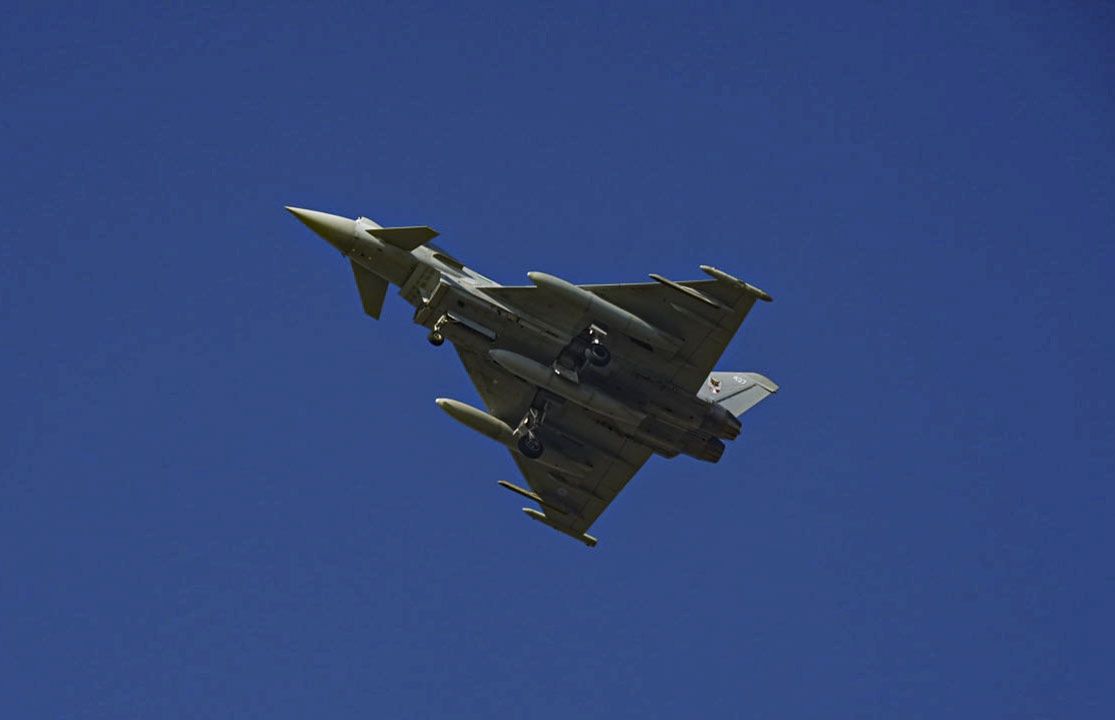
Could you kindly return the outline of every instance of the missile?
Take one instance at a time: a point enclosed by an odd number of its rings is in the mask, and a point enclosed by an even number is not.
[[[650,273],[648,277],[665,286],[675,290],[684,295],[694,299],[714,309],[718,310],[723,309],[721,305],[711,297],[695,289],[670,280],[656,273]]]
[[[497,484],[513,492],[536,502],[540,505],[557,513],[562,514],[569,514],[569,510],[550,503],[534,492],[518,486],[504,480],[498,480]]]
[[[636,410],[607,394],[591,386],[573,382],[556,374],[553,369],[531,359],[507,350],[496,349],[489,351],[490,358],[505,370],[528,383],[545,389],[571,402],[621,422],[631,424],[636,426],[645,418],[645,414]]]
[[[701,270],[711,277],[727,285],[735,287],[743,290],[756,298],[765,302],[771,302],[773,299],[769,294],[762,290],[714,267],[706,265],[699,265]]]
[[[581,287],[547,273],[533,271],[528,273],[528,277],[537,287],[549,291],[565,300],[576,310],[587,313],[594,320],[600,321],[610,329],[623,333],[650,345],[672,352],[678,350],[682,344],[681,340],[655,327],[633,313],[602,298]]]

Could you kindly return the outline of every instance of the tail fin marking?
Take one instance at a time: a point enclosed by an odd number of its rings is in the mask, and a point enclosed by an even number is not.
[[[778,391],[779,386],[768,378],[758,373],[746,372],[712,372],[698,395],[701,399],[721,405],[734,415],[738,417],[772,394]]]

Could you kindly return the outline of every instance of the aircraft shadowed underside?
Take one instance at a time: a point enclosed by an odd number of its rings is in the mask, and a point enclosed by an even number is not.
[[[528,516],[591,547],[598,541],[586,532],[653,452],[669,458],[684,454],[709,462],[719,462],[727,441],[740,435],[739,416],[779,389],[770,379],[753,372],[713,372],[713,367],[755,302],[772,300],[765,292],[713,267],[700,266],[710,279],[676,282],[652,273],[652,283],[575,285],[543,272],[528,273],[532,286],[505,287],[477,273],[429,242],[439,233],[425,226],[385,228],[366,218],[353,219],[288,206],[292,214],[343,254],[350,262],[365,313],[379,319],[389,284],[397,285],[401,296],[416,308],[414,321],[430,330],[428,340],[436,346],[451,341],[486,406],[486,411],[446,397],[435,400],[452,418],[508,447],[530,489],[501,480],[498,484],[536,503],[539,508],[523,508]]]

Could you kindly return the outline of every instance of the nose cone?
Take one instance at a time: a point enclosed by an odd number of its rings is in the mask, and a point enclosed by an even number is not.
[[[287,210],[315,233],[343,252],[350,249],[352,239],[354,235],[355,221],[351,219],[318,211],[286,206]]]

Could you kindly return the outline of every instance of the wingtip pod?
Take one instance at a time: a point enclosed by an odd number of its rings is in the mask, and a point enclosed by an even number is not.
[[[583,543],[590,548],[596,547],[599,539],[586,533],[577,534],[566,529],[550,520],[545,514],[532,508],[522,508],[522,511],[529,517],[551,528],[576,539]]]
[[[715,279],[726,284],[739,288],[761,300],[767,302],[773,302],[772,296],[760,289],[714,267],[707,265],[699,265],[700,269],[706,274]]]

